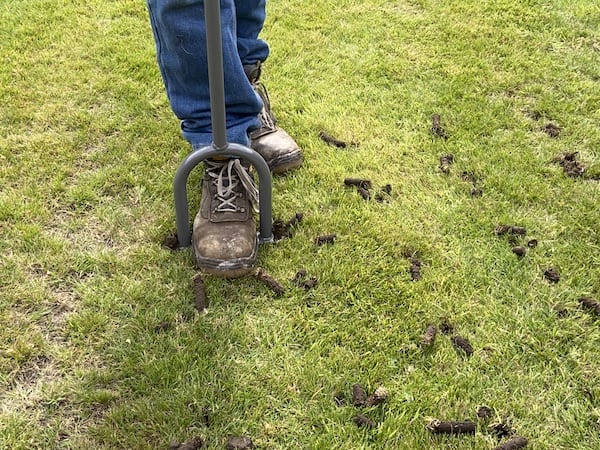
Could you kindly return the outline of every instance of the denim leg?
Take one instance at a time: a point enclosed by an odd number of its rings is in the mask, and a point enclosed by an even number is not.
[[[210,105],[210,92],[208,78],[204,15],[204,0],[147,0],[150,18],[157,49],[157,59],[171,107],[176,115],[181,121],[183,136],[196,148],[212,143]],[[227,126],[227,138],[229,142],[245,145],[249,145],[248,131],[260,126],[258,116],[263,104],[253,90],[244,72],[237,46],[237,28],[235,4],[234,0],[220,0],[221,10],[224,76]]]
[[[266,0],[235,0],[237,24],[237,45],[240,58],[244,65],[252,64],[265,61],[269,53],[269,49],[266,42],[258,38],[264,24],[266,15]]]

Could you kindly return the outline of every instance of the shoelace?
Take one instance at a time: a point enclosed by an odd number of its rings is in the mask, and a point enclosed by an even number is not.
[[[257,134],[262,135],[276,130],[276,121],[271,109],[270,103],[270,99],[265,85],[259,82],[255,82],[253,86],[255,90],[261,98],[263,102],[263,107],[259,115],[261,126],[260,131],[257,130]]]
[[[251,176],[245,168],[241,164],[239,159],[232,159],[225,161],[205,161],[206,172],[212,180],[216,187],[216,199],[219,203],[212,212],[244,212],[242,208],[236,205],[235,200],[242,195],[238,192],[240,188],[245,190],[252,205],[255,211],[258,211],[258,191]]]

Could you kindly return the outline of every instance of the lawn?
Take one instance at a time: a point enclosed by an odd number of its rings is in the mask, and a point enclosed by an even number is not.
[[[231,436],[247,436],[260,449],[493,449],[515,436],[526,437],[529,449],[600,449],[600,305],[600,207],[600,7],[596,0],[454,0],[374,0],[270,1],[263,36],[272,46],[263,74],[279,122],[304,150],[305,164],[294,173],[273,179],[273,216],[286,221],[302,212],[302,221],[291,228],[291,238],[261,246],[258,265],[286,288],[279,296],[253,275],[231,281],[204,276],[208,310],[199,314],[193,280],[197,273],[191,251],[173,251],[162,244],[175,230],[172,184],[176,168],[189,151],[167,101],[159,74],[145,2],[135,0],[2,0],[0,10],[0,449],[166,449],[200,436],[208,449],[223,449]],[[436,421],[472,421],[474,434],[436,434],[430,429]],[[386,391],[381,404],[355,404],[357,383],[369,394]],[[189,178],[190,213],[200,199],[200,168]],[[370,199],[343,182],[347,177],[371,180]],[[293,278],[302,269],[315,285],[303,287]],[[438,331],[429,344],[422,342],[429,324]],[[316,245],[317,236],[336,234],[334,242]],[[335,147],[325,135],[347,144]]]

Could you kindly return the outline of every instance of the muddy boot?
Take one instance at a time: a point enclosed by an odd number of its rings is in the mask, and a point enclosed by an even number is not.
[[[277,126],[276,121],[271,109],[270,100],[265,86],[259,82],[261,71],[260,63],[244,66],[244,69],[256,93],[261,97],[264,106],[259,116],[261,124],[260,128],[250,133],[251,143],[251,148],[260,154],[265,160],[273,173],[282,173],[292,169],[298,168],[302,165],[303,157],[300,148],[289,134]]]
[[[193,229],[193,247],[198,268],[209,274],[230,278],[242,276],[250,271],[256,263],[258,244],[256,225],[253,215],[253,205],[258,204],[258,194],[252,178],[238,158],[220,161],[204,160],[205,173],[202,184],[202,195],[200,209],[194,220]]]

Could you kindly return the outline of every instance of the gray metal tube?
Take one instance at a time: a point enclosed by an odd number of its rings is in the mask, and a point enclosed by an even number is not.
[[[225,148],[227,144],[224,78],[221,20],[220,5],[220,0],[205,0],[205,17],[207,52],[208,70],[210,90],[211,116],[213,139],[213,143],[217,150],[221,150]]]

